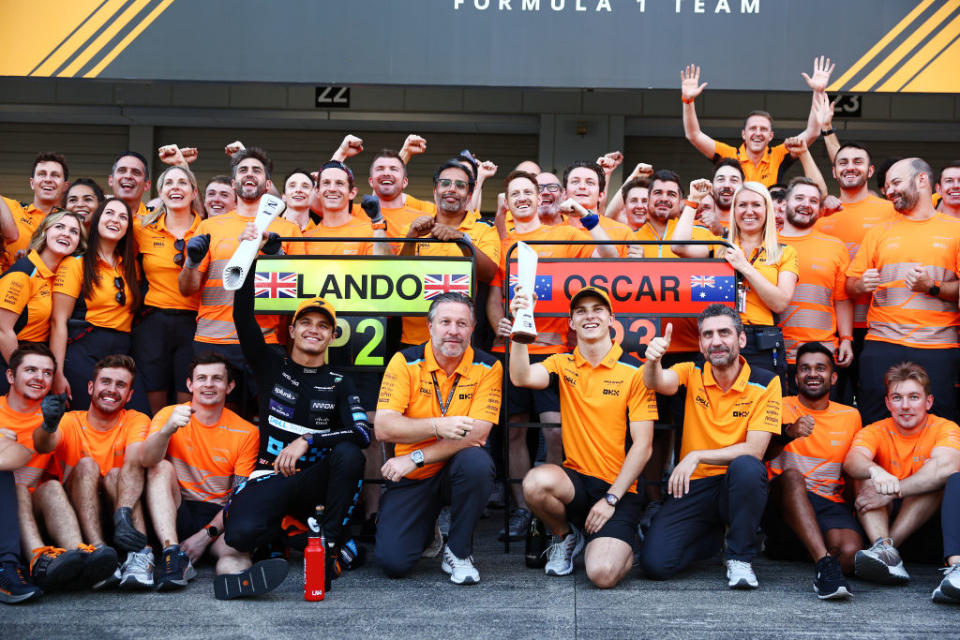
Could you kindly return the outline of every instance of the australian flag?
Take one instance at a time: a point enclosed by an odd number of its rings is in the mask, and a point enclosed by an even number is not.
[[[552,300],[553,282],[553,277],[550,275],[537,275],[535,281],[535,292],[538,300]],[[518,276],[515,274],[511,274],[509,280],[509,298],[512,299],[514,295],[514,289],[518,281]]]
[[[708,276],[690,275],[690,282],[691,300],[705,302],[733,302],[735,299],[735,276]]]
[[[255,272],[255,278],[254,285],[256,298],[297,298],[298,294],[297,290],[298,276],[297,272]]]

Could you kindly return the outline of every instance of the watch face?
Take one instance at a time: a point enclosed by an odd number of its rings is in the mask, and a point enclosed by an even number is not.
[[[416,450],[411,453],[411,458],[414,463],[418,465],[423,465],[424,461],[424,456],[422,450]]]
[[[615,495],[611,494],[607,494],[605,497],[606,502],[612,506],[616,506],[618,499]]]

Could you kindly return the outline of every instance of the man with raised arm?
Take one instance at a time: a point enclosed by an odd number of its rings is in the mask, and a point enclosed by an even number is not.
[[[642,564],[647,577],[665,581],[694,562],[715,556],[724,541],[728,586],[734,589],[757,588],[758,582],[751,563],[759,549],[758,529],[767,501],[767,472],[761,460],[773,434],[781,434],[781,387],[779,377],[768,370],[751,368],[739,351],[746,346],[746,336],[739,314],[729,307],[714,303],[698,315],[699,346],[706,363],[683,362],[664,370],[660,363],[670,344],[672,325],[668,324],[663,337],[653,338],[647,348],[643,376],[645,386],[665,396],[676,393],[681,385],[686,387],[685,412],[680,459],[668,481],[668,498],[654,517],[642,549]]]
[[[226,395],[234,384],[232,368],[224,356],[212,351],[194,357],[187,382],[192,398],[190,403],[168,406],[156,414],[150,427],[150,433],[143,445],[141,458],[148,471],[147,494],[151,517],[157,537],[163,547],[163,561],[158,569],[157,584],[159,590],[181,588],[197,574],[192,565],[209,550],[217,559],[214,592],[218,599],[267,593],[281,583],[290,567],[284,559],[269,559],[253,565],[249,554],[238,551],[225,543],[223,510],[233,489],[246,481],[255,468],[260,437],[256,427],[225,407]],[[247,582],[249,589],[230,588]]]
[[[510,378],[514,385],[536,389],[558,389],[563,427],[564,460],[562,466],[548,463],[530,470],[523,479],[523,490],[527,503],[553,534],[545,569],[546,575],[559,576],[572,574],[575,560],[586,544],[585,563],[588,578],[599,588],[615,587],[633,566],[633,545],[642,504],[636,492],[637,480],[650,455],[656,408],[655,396],[643,385],[639,361],[613,342],[610,331],[613,316],[608,291],[592,286],[581,289],[571,300],[569,324],[578,337],[574,353],[555,354],[539,363],[532,363],[526,344],[511,343]],[[514,313],[533,305],[531,293],[517,290],[511,307]]]
[[[772,115],[764,111],[754,110],[747,115],[741,135],[744,143],[737,148],[715,140],[700,129],[694,102],[706,86],[706,82],[700,84],[700,68],[695,65],[689,65],[681,71],[684,133],[692,145],[706,157],[715,163],[722,158],[733,158],[740,162],[746,181],[756,181],[768,186],[782,181],[782,176],[792,163],[792,159],[784,145],[769,146],[774,136]],[[809,147],[817,139],[820,129],[816,108],[818,96],[824,93],[834,66],[829,60],[821,56],[814,60],[814,75],[801,74],[814,93],[806,129],[801,133]]]

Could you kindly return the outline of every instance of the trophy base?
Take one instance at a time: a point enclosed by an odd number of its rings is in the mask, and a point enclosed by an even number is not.
[[[528,344],[532,343],[536,340],[537,334],[519,331],[511,332],[510,338],[512,341],[523,344]]]

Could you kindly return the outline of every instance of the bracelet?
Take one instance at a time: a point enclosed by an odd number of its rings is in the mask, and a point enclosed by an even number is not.
[[[835,135],[835,130],[832,128],[829,129],[821,132],[821,135],[824,136]]]
[[[690,104],[694,103],[695,99],[696,98],[692,98],[688,99],[682,97],[681,99],[684,104]]]
[[[691,200],[689,199],[685,199],[684,202],[685,206],[691,208],[695,210],[699,208],[699,203]]]
[[[581,224],[588,230],[592,230],[599,222],[599,216],[595,213],[591,213],[581,218]]]
[[[841,341],[845,341],[844,340],[853,342],[853,337],[848,335],[841,335],[840,338]]]

